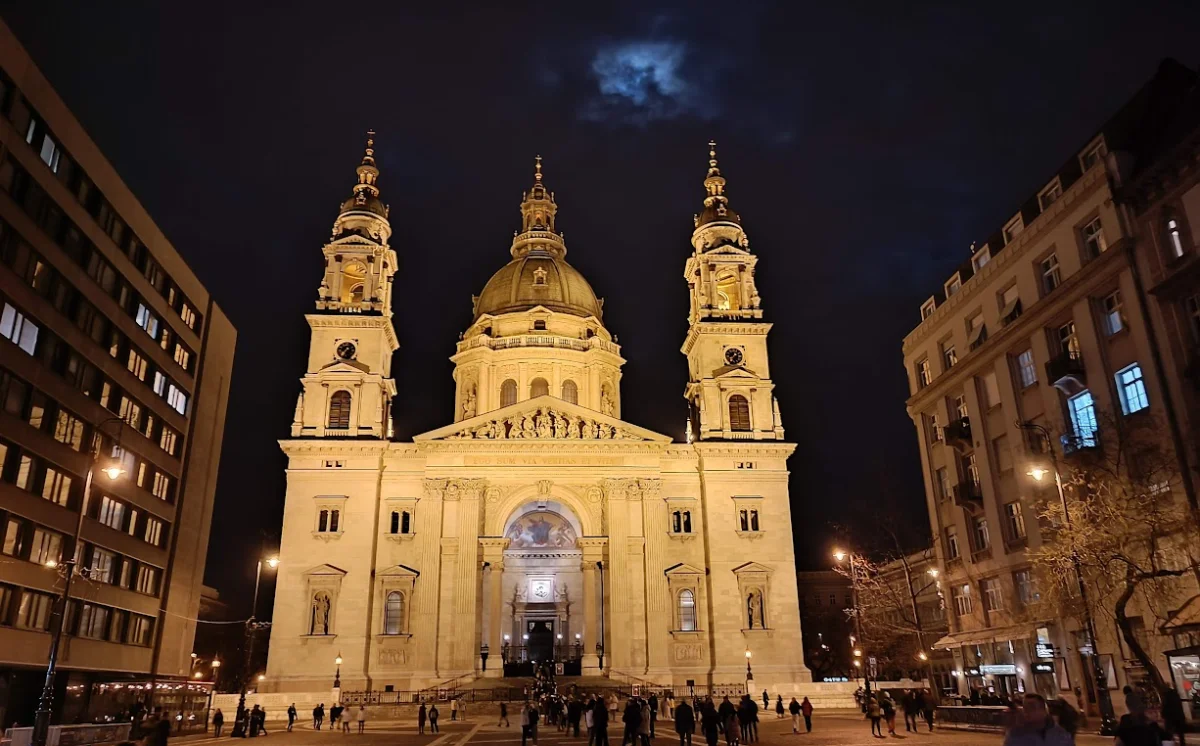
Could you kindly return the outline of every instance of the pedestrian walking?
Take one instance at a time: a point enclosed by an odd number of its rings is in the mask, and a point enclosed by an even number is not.
[[[291,732],[298,715],[298,713],[294,701],[289,707],[287,711],[288,722],[287,731]]]
[[[452,722],[457,720],[459,706],[459,702],[457,698],[453,698],[451,701],[451,716]]]
[[[921,708],[922,714],[927,724],[929,733],[934,729],[934,715],[936,707],[936,702],[932,693],[928,688],[922,691],[921,700]]]
[[[224,722],[224,716],[220,708],[217,708],[213,716],[212,721],[214,732],[214,738],[221,738]]]
[[[889,735],[895,736],[895,722],[896,712],[895,703],[886,691],[881,694],[880,705],[882,712],[883,718],[887,724]]]
[[[707,698],[703,704],[701,710],[701,725],[706,741],[707,746],[717,746],[721,722],[720,717],[711,699]]]
[[[642,746],[649,746],[651,725],[651,712],[648,704],[641,700],[638,705],[640,713],[640,718],[638,724],[638,735],[641,742]]]
[[[580,721],[582,717],[583,704],[576,698],[572,698],[567,706],[567,720],[568,728],[572,733],[573,737],[578,738],[580,734]]]
[[[793,695],[788,707],[788,711],[791,715],[793,730],[793,734],[799,734],[799,728],[801,709],[800,704]]]
[[[336,703],[329,709],[330,725],[330,730],[336,730],[344,708],[340,703]]]
[[[508,718],[507,703],[505,702],[500,702],[500,710],[499,719],[497,724],[498,728],[502,722],[506,728],[511,726]]]
[[[367,716],[365,705],[360,705],[358,709],[356,718],[358,727],[357,732],[362,735],[365,731]]]
[[[584,703],[583,712],[583,716],[588,738],[587,746],[594,746],[595,738],[595,717],[596,701],[590,694],[588,700]]]
[[[812,720],[812,715],[814,707],[807,696],[805,696],[801,704],[801,710],[805,723],[806,733],[811,732]]]
[[[631,697],[627,702],[622,716],[622,720],[624,727],[622,742],[621,746],[625,746],[628,743],[636,746],[638,729],[641,718],[641,710],[635,699]]]
[[[428,716],[426,707],[423,701],[421,703],[418,710],[418,733],[423,735],[425,732],[425,728]]]
[[[874,737],[884,737],[881,726],[882,710],[878,698],[872,695],[867,702],[867,717],[871,723],[871,732]]]
[[[679,704],[675,709],[675,729],[679,736],[680,742],[680,746],[691,746],[692,742],[692,735],[695,729],[695,713],[686,700]]]
[[[726,695],[718,709],[719,723],[721,728],[725,735],[727,744],[731,746],[733,742],[728,740],[730,722],[737,723],[737,712],[735,707]]]
[[[438,720],[440,714],[435,703],[430,708],[428,714],[430,730],[431,733],[439,733]]]
[[[768,709],[770,704],[768,692],[765,688],[762,693],[763,705],[764,710]]]
[[[602,697],[597,699],[593,711],[593,722],[594,737],[592,746],[609,746],[608,733],[609,713],[606,705]]]
[[[313,728],[318,731],[321,730],[322,725],[325,718],[325,714],[324,703],[320,703],[313,711]]]
[[[341,709],[340,718],[343,733],[351,733],[351,728],[350,722],[352,717],[351,713],[347,712],[347,708],[343,705]]]
[[[739,719],[735,713],[729,716],[725,721],[724,730],[725,728],[725,739],[728,746],[740,746],[740,734],[741,728]]]
[[[655,729],[658,712],[658,705],[659,705],[657,697],[654,693],[651,693],[648,702],[650,714],[649,723],[650,738],[655,738]]]
[[[1122,716],[1117,729],[1115,742],[1116,746],[1160,746],[1164,743],[1173,743],[1173,737],[1156,722],[1146,717],[1144,705],[1141,709]]]

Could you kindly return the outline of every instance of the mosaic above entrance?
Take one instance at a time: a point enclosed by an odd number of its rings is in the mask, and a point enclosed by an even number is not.
[[[509,549],[566,549],[575,547],[577,538],[574,527],[565,519],[556,513],[545,511],[538,511],[523,515],[513,523],[505,536],[510,540]]]

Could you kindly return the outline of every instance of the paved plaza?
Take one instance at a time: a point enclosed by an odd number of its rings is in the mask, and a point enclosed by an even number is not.
[[[314,732],[310,727],[297,727],[290,734],[277,726],[268,737],[292,746],[325,746],[344,739],[360,746],[391,744],[408,746],[518,746],[522,736],[515,717],[509,716],[513,723],[511,728],[496,727],[495,717],[471,716],[467,723],[444,721],[441,734],[418,735],[413,721],[368,721],[366,734],[324,731]],[[880,739],[871,736],[869,723],[859,716],[843,713],[823,715],[814,714],[814,732],[795,736],[791,732],[790,720],[776,720],[772,715],[760,722],[759,746],[873,746],[894,741],[913,745],[938,744],[945,746],[998,746],[1003,741],[1000,734],[936,728],[934,732],[904,733],[902,721],[898,721],[899,733],[894,737]],[[586,736],[575,739],[543,724],[539,729],[538,746],[586,746]],[[178,746],[205,746],[226,742],[229,738],[190,737],[178,740]],[[657,746],[675,746],[679,739],[668,729],[659,728],[653,743]],[[1079,738],[1078,743],[1084,746],[1111,744],[1113,739],[1087,735]],[[610,746],[620,746],[621,726],[619,722],[609,730]],[[705,746],[704,738],[693,738],[693,746]]]

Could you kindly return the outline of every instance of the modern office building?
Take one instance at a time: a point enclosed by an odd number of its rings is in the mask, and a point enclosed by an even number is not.
[[[204,570],[235,339],[232,325],[42,75],[9,28],[0,22],[0,397],[0,534],[0,725],[31,722],[42,686],[57,603],[69,568],[78,562],[64,621],[55,720],[71,721],[87,710],[90,697],[106,682],[187,677]],[[116,464],[124,471],[113,479],[100,470]]]
[[[1043,543],[1035,504],[1046,496],[1027,474],[1029,462],[1047,445],[1020,422],[1046,427],[1060,464],[1095,450],[1106,436],[1097,423],[1140,415],[1171,419],[1186,399],[1183,376],[1193,345],[1187,304],[1195,301],[1197,273],[1190,272],[1195,233],[1184,234],[1183,224],[1200,227],[1196,193],[1175,190],[1147,209],[1152,229],[1138,226],[1114,190],[1122,169],[1159,137],[1161,125],[1197,87],[1197,73],[1169,60],[1142,89],[1045,179],[920,307],[920,322],[902,343],[911,394],[906,404],[917,430],[931,524],[942,570],[951,632],[936,644],[954,652],[959,689],[988,688],[1011,693],[1024,689],[1072,699],[1077,688],[1093,712],[1097,698],[1091,656],[1100,653],[1112,689],[1142,676],[1110,623],[1099,623],[1095,647],[1074,619],[1043,619],[1032,611],[1039,593],[1026,551]],[[1173,239],[1172,219],[1181,245],[1158,262],[1180,275],[1176,280],[1138,270],[1145,257]],[[1174,287],[1170,311],[1147,312],[1142,300],[1148,283]],[[1169,345],[1160,327],[1166,314],[1181,328]],[[1184,468],[1180,493],[1194,494],[1194,471]],[[1151,635],[1158,633],[1149,612],[1135,621]]]

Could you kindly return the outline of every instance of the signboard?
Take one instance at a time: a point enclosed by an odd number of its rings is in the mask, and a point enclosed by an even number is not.
[[[1035,644],[1035,657],[1043,659],[1053,659],[1055,657],[1055,650],[1053,644],[1039,642]]]
[[[1053,674],[1055,671],[1055,667],[1053,662],[1048,661],[1046,662],[1036,662],[1032,664],[1032,669],[1035,674]]]
[[[877,658],[874,656],[870,656],[868,659],[869,676],[873,679],[878,679],[878,673]]]
[[[1017,675],[1016,666],[1011,664],[987,664],[979,666],[979,671],[984,675]]]

